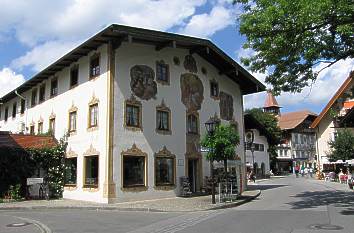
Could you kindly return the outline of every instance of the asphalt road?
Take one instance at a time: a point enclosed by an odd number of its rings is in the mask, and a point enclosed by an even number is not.
[[[303,178],[288,177],[281,179],[274,179],[256,184],[263,191],[259,198],[251,202],[235,208],[222,210],[187,213],[164,213],[142,212],[101,211],[81,210],[69,210],[11,211],[0,211],[0,233],[6,233],[19,232],[23,233],[50,232],[63,233],[100,232],[109,233],[118,232],[141,233],[145,232],[166,233],[182,232],[189,233],[201,232],[206,233],[271,233],[338,232],[354,233],[354,191],[348,192],[343,185],[330,183]],[[14,223],[28,223],[24,226],[10,225]]]

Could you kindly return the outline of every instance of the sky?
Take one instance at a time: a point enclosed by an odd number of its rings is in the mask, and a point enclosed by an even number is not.
[[[0,96],[4,95],[24,82],[66,53],[99,31],[113,23],[165,31],[206,38],[211,40],[237,62],[243,57],[252,55],[253,51],[243,49],[242,45],[245,39],[238,31],[237,17],[241,14],[240,6],[231,4],[231,0],[99,0],[59,0],[55,1],[41,0],[0,0]],[[306,109],[319,113],[324,106],[349,74],[350,70],[354,69],[354,60],[346,60],[340,62],[320,73],[318,80],[310,87],[297,94],[282,93],[277,99],[284,112]],[[244,100],[245,108],[262,107],[265,99],[265,92],[246,96]],[[264,83],[266,74],[252,73],[255,77]]]

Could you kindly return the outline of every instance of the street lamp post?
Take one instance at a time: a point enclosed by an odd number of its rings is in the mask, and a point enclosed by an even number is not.
[[[212,137],[214,134],[217,127],[220,123],[220,121],[218,118],[214,117],[212,118],[210,118],[206,123],[205,121],[205,126],[209,137]],[[212,185],[211,183],[212,189],[211,191],[212,195],[212,204],[216,204],[215,197],[215,190],[214,171],[214,163],[213,165],[214,160],[211,156],[210,161],[210,173]],[[213,148],[207,148],[210,150],[213,150]],[[210,151],[212,152],[214,151]]]

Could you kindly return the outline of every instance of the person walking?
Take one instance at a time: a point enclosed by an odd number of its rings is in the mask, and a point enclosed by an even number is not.
[[[305,177],[308,178],[308,167],[305,167],[304,170]]]
[[[299,176],[299,169],[300,169],[298,165],[296,165],[295,168],[295,173],[297,179]]]
[[[309,169],[309,174],[312,179],[313,176],[313,168],[311,166]]]

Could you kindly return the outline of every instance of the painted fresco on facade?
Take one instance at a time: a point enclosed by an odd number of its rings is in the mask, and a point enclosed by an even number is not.
[[[151,98],[155,98],[157,93],[157,85],[155,81],[154,80],[155,74],[154,70],[150,67],[145,65],[135,65],[135,66],[131,68],[130,73],[131,79],[130,86],[133,93],[138,97],[144,100],[150,100]]]

